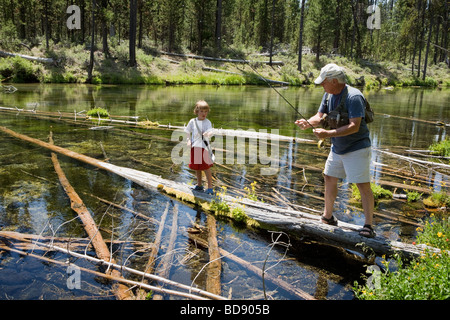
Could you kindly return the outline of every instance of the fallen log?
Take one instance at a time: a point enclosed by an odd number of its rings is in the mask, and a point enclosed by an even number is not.
[[[51,58],[43,58],[26,55],[14,53],[3,51],[0,50],[0,56],[11,57],[19,57],[27,60],[45,63],[54,63],[55,61]]]
[[[283,209],[275,206],[246,199],[237,199],[229,196],[225,196],[221,199],[232,208],[238,205],[245,205],[245,212],[248,218],[244,221],[248,226],[253,227],[269,229],[276,227],[293,235],[297,235],[301,237],[307,236],[322,242],[358,251],[363,253],[367,252],[359,244],[363,244],[371,248],[376,255],[389,255],[395,252],[399,252],[408,257],[420,256],[423,248],[414,245],[386,239],[379,236],[370,239],[359,235],[359,226],[342,222],[337,226],[331,226],[321,223],[319,215],[314,215],[295,210]],[[210,205],[214,197],[205,193],[192,191],[187,184],[174,182],[149,173],[122,167],[100,161],[96,159],[20,134],[4,127],[0,127],[1,131],[13,137],[32,143],[113,173],[130,180],[145,188],[156,189],[181,201],[200,206],[205,210],[218,214],[223,214],[213,210]],[[230,212],[226,216],[233,218]]]
[[[269,132],[264,132],[249,130],[214,128],[212,132],[214,136],[223,136],[238,137],[261,140],[282,141],[301,143],[316,144],[316,140],[281,135]],[[76,122],[76,114],[81,115],[83,111],[77,113],[41,111],[34,109],[23,109],[7,107],[0,107],[0,111],[21,113],[22,112],[45,119],[45,116],[50,117],[57,117],[59,121],[64,118],[74,119],[77,124],[90,124],[90,122]],[[146,128],[145,122],[141,122],[111,119],[111,117],[119,117],[117,116],[110,116],[110,118],[92,118],[100,123],[101,122],[106,122],[110,124],[124,125],[128,125],[131,127],[142,128]],[[169,124],[157,124],[151,127],[157,129],[182,130],[184,131],[185,126],[177,126]],[[151,137],[171,142],[171,139],[155,136]],[[83,117],[82,120],[87,120],[90,118]],[[95,126],[90,128],[91,129],[100,128]],[[110,126],[103,126],[106,128],[110,128]],[[135,132],[132,134],[139,134],[141,133]],[[180,141],[172,141],[178,143]]]
[[[443,168],[450,169],[450,165],[448,164],[441,163],[422,160],[410,157],[397,154],[383,150],[379,149],[374,149],[378,152],[386,154],[386,155],[405,160],[409,162],[412,162],[422,164],[428,166],[435,167],[439,167]]]
[[[206,290],[215,294],[220,295],[221,293],[221,280],[220,282],[222,268],[221,263],[220,256],[220,252],[217,240],[216,220],[213,215],[208,215],[207,219],[208,239],[208,249],[209,257],[210,261],[208,265],[208,270],[206,282]]]
[[[173,217],[172,221],[171,232],[166,254],[163,257],[158,267],[159,270],[158,275],[164,278],[168,278],[173,259],[173,255],[178,231],[178,206],[176,203],[173,209]],[[164,298],[160,295],[155,295],[152,300],[161,300]]]
[[[164,228],[165,222],[169,209],[169,201],[167,204],[164,212],[161,219],[160,224],[153,243],[153,247],[150,253],[149,259],[146,266],[145,271],[145,272],[149,273],[153,273],[154,269],[155,260],[157,256],[159,249],[160,246],[162,233]]]
[[[189,293],[161,288],[149,285],[144,283],[126,279],[122,277],[118,277],[111,274],[108,274],[92,270],[82,267],[76,265],[72,263],[63,262],[43,256],[35,255],[35,254],[12,248],[8,246],[0,244],[0,249],[18,253],[18,254],[35,258],[46,262],[60,265],[66,267],[70,266],[74,266],[81,271],[87,272],[96,275],[96,276],[119,282],[133,286],[136,286],[147,290],[152,291],[158,292],[166,294],[179,296],[195,300],[207,300],[207,298],[196,295]]]
[[[197,288],[193,287],[168,279],[152,274],[144,272],[122,265],[107,261],[102,260],[92,256],[71,251],[67,248],[56,246],[51,243],[49,244],[41,242],[24,239],[25,242],[33,245],[45,247],[51,250],[55,250],[79,258],[85,259],[92,262],[118,270],[122,272],[125,271],[135,275],[143,277],[147,279],[161,282],[184,290],[188,290],[190,294],[191,292],[202,295],[211,299],[222,300],[227,300],[225,298]],[[9,239],[15,241],[14,237],[10,238],[11,234],[6,232],[2,233],[3,239]],[[152,286],[151,290],[159,292],[167,289],[162,289],[158,287]],[[24,255],[31,256],[32,254],[27,252],[23,252]],[[122,278],[118,278],[117,281],[126,280]],[[1,248],[8,250],[10,248],[5,248],[0,245]],[[57,261],[61,264],[67,265],[68,264]]]
[[[277,65],[284,65],[284,62],[280,61],[271,61],[273,62],[267,61],[262,62],[246,60],[238,59],[233,59],[217,58],[204,56],[200,56],[191,54],[185,54],[173,53],[161,51],[160,53],[164,55],[174,56],[186,58],[197,59],[213,61],[231,63],[259,63]]]
[[[89,238],[72,238],[64,237],[46,236],[31,234],[27,234],[11,231],[6,231],[2,230],[0,233],[0,238],[7,238],[11,240],[17,241],[16,247],[19,246],[21,250],[44,250],[45,248],[32,243],[37,241],[41,242],[50,243],[56,246],[65,247],[71,251],[84,251],[85,253],[86,249],[92,250],[92,245]],[[131,245],[127,247],[123,249],[132,249],[138,247],[147,249],[152,247],[152,245],[145,242],[137,241],[131,241],[113,240],[105,239],[105,243],[112,245]],[[46,248],[46,250],[51,250],[53,249]]]
[[[71,204],[71,208],[75,211],[82,222],[85,230],[88,235],[98,257],[103,260],[115,263],[105,242],[90,213],[79,196],[69,182],[62,169],[55,153],[51,153],[51,158],[56,172],[62,186],[70,200]],[[125,300],[132,299],[133,295],[125,285],[115,283],[117,284],[113,284],[113,291],[119,300]],[[121,277],[120,272],[116,270],[110,270],[106,271],[115,277]],[[53,144],[52,136],[50,135],[51,144]]]

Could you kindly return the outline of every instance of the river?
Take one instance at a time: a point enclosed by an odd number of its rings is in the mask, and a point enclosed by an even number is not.
[[[301,131],[293,123],[299,117],[274,90],[258,86],[157,86],[17,84],[18,91],[13,94],[0,94],[0,106],[75,113],[98,107],[105,108],[118,119],[135,116],[175,126],[183,126],[194,116],[193,110],[196,100],[204,99],[212,106],[208,117],[216,128],[277,132],[282,135],[314,140],[311,131]],[[71,184],[80,195],[101,229],[104,238],[122,240],[131,244],[114,246],[117,261],[141,269],[148,259],[149,251],[137,246],[137,242],[152,243],[159,226],[139,219],[128,211],[100,202],[98,197],[154,218],[159,221],[168,202],[170,210],[163,233],[157,265],[167,253],[174,207],[178,207],[177,236],[168,278],[204,289],[207,275],[208,250],[197,248],[189,238],[188,230],[195,224],[206,226],[207,214],[198,208],[174,201],[157,191],[147,190],[127,180],[60,155],[61,165]],[[450,183],[448,172],[426,169],[392,157],[379,149],[410,156],[406,150],[422,150],[448,136],[448,127],[437,122],[450,123],[450,90],[405,88],[364,92],[376,114],[374,122],[369,125],[373,147],[372,160],[373,182],[385,181],[447,192]],[[252,230],[226,220],[217,219],[218,246],[260,268],[265,264],[270,273],[319,299],[346,300],[353,299],[352,285],[365,271],[365,263],[355,258],[353,253],[301,239],[282,236],[278,244],[272,241],[279,235],[264,231]],[[3,135],[0,140],[0,229],[25,233],[64,237],[85,237],[85,233],[57,179],[48,151]],[[122,166],[158,174],[165,178],[190,184],[195,183],[195,175],[185,164],[175,165],[171,159],[173,130],[120,127],[109,130],[91,130],[83,124],[82,114],[77,115],[77,124],[38,118],[27,112],[0,112],[0,125],[47,142],[50,129],[56,145]],[[213,169],[215,189],[226,186],[229,194],[243,196],[256,180],[255,192],[260,199],[283,206],[305,206],[313,212],[322,210],[323,180],[321,173],[329,147],[319,150],[315,144],[279,141],[277,157],[280,161],[272,174],[261,175],[261,169],[271,164],[249,161],[250,151],[233,147],[233,160]],[[79,287],[69,286],[67,268],[17,254],[0,251],[0,299],[113,299],[110,282],[87,273],[81,273]],[[222,261],[222,294],[237,299],[264,299],[262,280],[237,263],[224,257]],[[323,88],[280,88],[279,90],[302,115],[309,117],[315,113],[323,93]],[[415,225],[375,216],[376,232],[391,239],[410,241],[415,237]],[[420,204],[410,204],[405,201],[390,200],[379,202],[376,210],[415,221],[430,214]],[[364,221],[360,209],[348,206],[352,188],[344,181],[339,187],[339,198],[336,204],[336,216],[344,221],[361,225]],[[296,296],[267,282],[266,293],[270,299],[299,299]],[[62,261],[70,260],[80,266],[95,270],[103,269],[91,262],[70,258],[65,253],[49,252],[51,258]],[[406,179],[401,172],[416,172],[418,177]],[[392,191],[403,193],[403,189],[386,185]],[[247,154],[240,163],[237,159],[241,151]]]

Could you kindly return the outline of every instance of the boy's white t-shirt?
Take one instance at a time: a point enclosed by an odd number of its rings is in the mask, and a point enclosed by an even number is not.
[[[203,120],[199,120],[198,118],[194,118],[189,121],[189,122],[187,126],[185,127],[184,131],[189,134],[191,134],[191,147],[194,147],[207,148],[207,147],[202,139],[202,135],[207,132],[213,129],[212,126],[211,122],[207,119]],[[209,138],[203,137],[203,139],[209,142]],[[200,133],[197,129],[197,126],[201,131]],[[198,124],[196,126],[195,119],[197,123]]]

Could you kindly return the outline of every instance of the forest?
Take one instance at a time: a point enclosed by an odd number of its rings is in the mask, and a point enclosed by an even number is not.
[[[435,65],[444,70],[449,67],[448,46],[448,2],[444,0],[385,0],[377,1],[347,0],[144,0],[0,0],[0,50],[16,52],[42,45],[47,56],[51,56],[53,48],[58,45],[68,47],[78,45],[92,52],[88,71],[92,72],[94,51],[100,51],[106,59],[111,56],[111,48],[127,43],[128,66],[136,66],[136,48],[152,53],[156,50],[172,52],[189,52],[205,56],[228,57],[236,58],[233,50],[265,53],[272,60],[273,55],[282,53],[295,57],[297,70],[302,71],[302,53],[311,53],[318,63],[322,55],[345,57],[351,60],[387,61],[401,65],[415,78],[425,80],[428,68]]]

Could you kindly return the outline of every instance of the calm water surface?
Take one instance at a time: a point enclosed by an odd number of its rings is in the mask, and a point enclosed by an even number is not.
[[[15,85],[19,90],[12,95],[0,94],[0,106],[51,111],[77,112],[103,106],[114,116],[140,116],[159,123],[183,126],[193,117],[193,106],[199,98],[208,101],[212,110],[208,117],[216,128],[267,130],[277,129],[283,135],[314,139],[312,132],[298,130],[293,123],[299,116],[272,90],[264,87],[175,86],[171,87],[129,86],[41,85]],[[160,220],[168,201],[171,213],[166,222],[158,262],[166,252],[171,229],[173,208],[178,206],[178,233],[170,275],[170,279],[204,288],[207,274],[202,268],[209,260],[207,249],[199,249],[190,241],[187,230],[194,223],[205,226],[207,215],[198,208],[175,202],[156,191],[146,190],[132,182],[59,155],[61,165],[71,184],[80,195],[107,239],[113,238],[130,242],[153,242],[158,226],[136,218],[130,212],[112,207],[99,201],[99,197]],[[0,229],[25,233],[74,237],[86,237],[57,178],[48,151],[1,134],[0,142]],[[277,244],[271,252],[271,233],[245,229],[226,220],[218,220],[217,225],[219,246],[261,268],[266,259],[271,273],[320,299],[353,299],[351,287],[365,269],[364,264],[356,261],[343,251],[329,247],[285,237],[282,241],[291,243],[287,255],[285,246]],[[193,172],[184,165],[173,165],[170,156],[175,143],[169,141],[173,130],[159,129],[139,129],[123,127],[105,131],[89,130],[88,123],[79,119],[76,124],[50,119],[41,119],[22,113],[0,112],[0,125],[47,142],[50,129],[57,145],[100,159],[108,158],[111,163],[157,174],[169,179],[192,184],[196,180]],[[227,186],[229,194],[243,196],[245,188],[255,181],[257,194],[267,202],[281,205],[300,205],[319,211],[323,208],[323,179],[321,173],[329,149],[320,150],[313,144],[281,142],[279,150],[280,167],[274,175],[260,176],[261,164],[229,164],[213,167],[215,187]],[[364,92],[377,113],[375,122],[369,125],[374,148],[409,155],[408,149],[424,149],[448,136],[448,127],[435,125],[438,121],[450,123],[450,90],[399,89]],[[85,273],[81,274],[81,289],[68,289],[66,269],[13,253],[0,252],[0,299],[113,299],[110,283]],[[407,184],[413,183],[438,191],[448,192],[449,179],[448,172],[425,169],[373,150],[373,182],[386,181]],[[263,299],[262,280],[228,258],[223,258],[221,279],[223,295],[243,299]],[[288,88],[279,90],[304,116],[315,114],[323,92],[321,88]],[[415,235],[415,226],[375,217],[376,231],[386,237],[408,241]],[[336,210],[337,217],[344,221],[363,224],[360,210],[348,207],[351,187],[344,181],[341,185]],[[132,244],[115,246],[118,261],[142,270],[148,258],[148,252]],[[411,205],[401,201],[384,201],[378,204],[378,211],[386,210],[412,220],[426,217],[428,213],[419,205]],[[268,283],[267,291],[272,299],[296,299],[296,297]],[[77,259],[77,265],[96,270],[100,268],[95,264]],[[68,255],[52,252],[46,255],[65,262]],[[402,172],[416,172],[416,179],[405,179]]]

